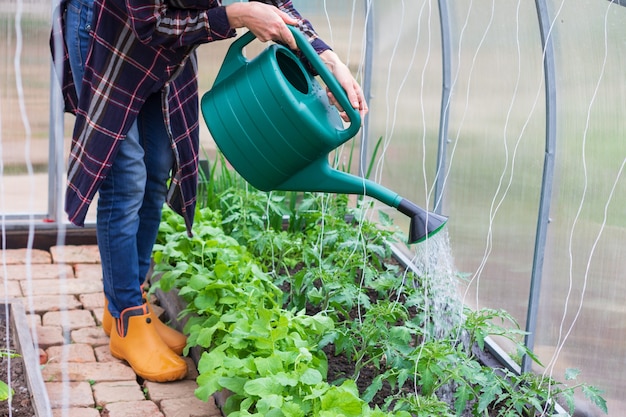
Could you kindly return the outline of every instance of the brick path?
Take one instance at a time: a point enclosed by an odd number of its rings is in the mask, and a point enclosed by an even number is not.
[[[50,251],[18,249],[0,251],[5,264],[0,266],[0,279],[9,285],[0,285],[0,299],[14,298],[23,300],[33,337],[38,345],[43,363],[42,374],[53,411],[54,417],[222,417],[221,413],[213,401],[205,403],[194,397],[196,366],[191,359],[186,357],[190,370],[185,380],[167,383],[138,382],[138,378],[127,364],[112,357],[109,352],[108,339],[101,327],[104,299],[97,246],[53,246]]]

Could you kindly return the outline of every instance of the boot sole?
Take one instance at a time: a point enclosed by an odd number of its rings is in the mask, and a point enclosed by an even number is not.
[[[137,370],[127,361],[123,355],[110,348],[110,351],[113,357],[117,359],[122,360],[130,366],[137,375],[144,379],[154,382],[166,382],[177,381],[183,379],[187,373],[187,369],[186,365],[181,369],[176,371],[172,371],[166,374],[160,373],[154,374]]]

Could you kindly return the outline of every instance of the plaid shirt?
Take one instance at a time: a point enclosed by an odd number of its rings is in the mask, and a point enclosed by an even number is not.
[[[120,144],[125,137],[147,97],[161,91],[164,117],[175,159],[167,201],[174,210],[184,217],[189,234],[193,223],[198,175],[199,122],[197,74],[197,62],[194,49],[197,45],[235,36],[235,32],[229,25],[225,9],[219,0],[95,0],[92,41],[87,59],[80,98],[76,98],[67,51],[64,46],[63,57],[62,90],[65,101],[65,110],[76,115],[69,161],[65,207],[69,220],[74,224],[82,226],[88,209],[100,185],[109,171]],[[308,36],[318,53],[330,48],[317,37],[310,23],[302,18],[289,1],[261,1],[273,5],[300,20],[300,29]],[[53,27],[51,43],[54,52],[55,38],[64,34],[63,13],[57,13],[58,24]],[[62,1],[60,10],[66,7]]]

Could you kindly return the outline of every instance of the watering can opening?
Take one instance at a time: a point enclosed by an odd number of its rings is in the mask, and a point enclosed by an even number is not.
[[[276,49],[276,61],[278,66],[286,81],[299,92],[305,95],[309,93],[310,89],[309,82],[306,75],[303,71],[303,69],[299,62],[294,60],[293,54],[287,54],[284,49]]]

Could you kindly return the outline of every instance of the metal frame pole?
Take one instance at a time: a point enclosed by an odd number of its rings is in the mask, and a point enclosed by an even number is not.
[[[448,137],[449,111],[451,92],[451,66],[452,58],[450,34],[450,27],[448,5],[447,0],[438,0],[439,7],[442,53],[442,88],[441,111],[439,128],[438,151],[436,169],[436,176],[434,200],[434,205],[433,209],[435,213],[441,214],[443,203],[443,196],[446,171],[446,157]]]
[[[542,272],[544,260],[547,236],[547,231],[550,220],[550,210],[555,161],[556,137],[556,111],[557,107],[555,63],[550,21],[546,0],[535,0],[536,5],[542,44],[546,102],[546,138],[543,173],[533,262],[529,300],[527,312],[525,344],[530,351],[534,350],[542,276]],[[526,354],[522,360],[522,371],[527,372],[531,370],[533,360]]]
[[[64,152],[64,103],[57,75],[61,72],[54,68],[55,65],[62,65],[62,61],[60,39],[54,39],[56,55],[55,60],[51,60],[50,69],[50,83],[49,140],[48,181],[48,209],[46,221],[54,222],[58,222],[61,218],[60,214],[61,210],[60,200],[63,193],[62,185],[64,176],[64,160],[63,156]],[[58,1],[52,1],[52,21],[54,26],[58,20],[54,13],[59,13],[58,5]]]

